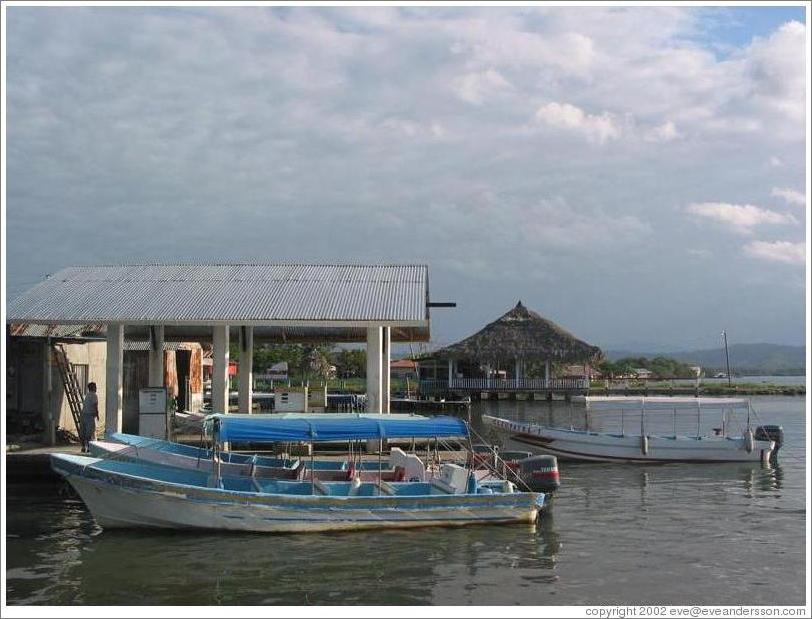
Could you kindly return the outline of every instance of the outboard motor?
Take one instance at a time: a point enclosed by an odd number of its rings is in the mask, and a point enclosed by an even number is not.
[[[770,461],[774,463],[777,459],[778,452],[784,441],[784,436],[783,427],[779,425],[765,425],[756,427],[754,438],[759,441],[771,441],[775,444],[770,455]]]
[[[550,455],[537,455],[520,460],[516,463],[518,466],[518,473],[521,479],[534,491],[548,492],[552,492],[560,487],[560,478],[557,463],[557,457]]]

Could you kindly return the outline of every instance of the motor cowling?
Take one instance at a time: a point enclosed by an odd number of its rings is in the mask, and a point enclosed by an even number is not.
[[[549,455],[538,455],[523,459],[518,461],[518,472],[521,479],[534,491],[549,492],[556,490],[560,487],[560,477],[556,457]]]
[[[757,427],[755,431],[755,440],[762,441],[772,441],[774,446],[770,455],[770,460],[776,460],[778,452],[784,441],[784,434],[783,427],[779,425],[763,425]]]

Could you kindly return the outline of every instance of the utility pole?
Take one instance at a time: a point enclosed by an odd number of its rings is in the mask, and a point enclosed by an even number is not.
[[[728,344],[727,339],[726,332],[724,329],[721,334],[723,338],[725,350],[726,364],[728,381],[728,385],[731,386],[731,378],[729,357]]]

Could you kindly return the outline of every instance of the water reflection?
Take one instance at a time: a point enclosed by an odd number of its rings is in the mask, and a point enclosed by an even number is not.
[[[787,439],[777,466],[750,464],[691,465],[677,464],[639,466],[561,463],[562,487],[537,525],[302,535],[220,535],[215,533],[101,532],[77,497],[60,495],[60,486],[9,486],[7,510],[7,595],[10,603],[169,604],[553,604],[639,603],[802,604],[804,593],[805,478],[805,427],[803,399],[765,400],[763,422],[784,424]],[[474,428],[481,428],[481,414],[515,414],[530,418],[568,414],[559,402],[486,402],[471,408]]]
[[[452,597],[459,603],[484,603],[480,597],[490,584],[508,575],[525,583],[554,583],[559,540],[552,517],[538,524],[497,527],[479,526],[461,528],[304,535],[225,535],[210,533],[99,530],[84,507],[72,497],[60,499],[54,491],[49,500],[36,501],[53,519],[25,545],[32,551],[28,555],[15,543],[14,552],[30,568],[9,566],[9,598],[25,603],[116,604],[430,604]],[[21,533],[20,525],[31,518],[21,517],[11,525]],[[507,602],[499,593],[492,592],[495,598]]]

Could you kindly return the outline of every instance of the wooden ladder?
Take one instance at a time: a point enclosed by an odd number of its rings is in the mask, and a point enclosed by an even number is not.
[[[63,345],[58,343],[53,345],[53,357],[56,363],[77,431],[81,437],[83,433],[83,429],[81,423],[81,418],[84,401],[83,391],[80,385],[72,364],[69,361]]]

